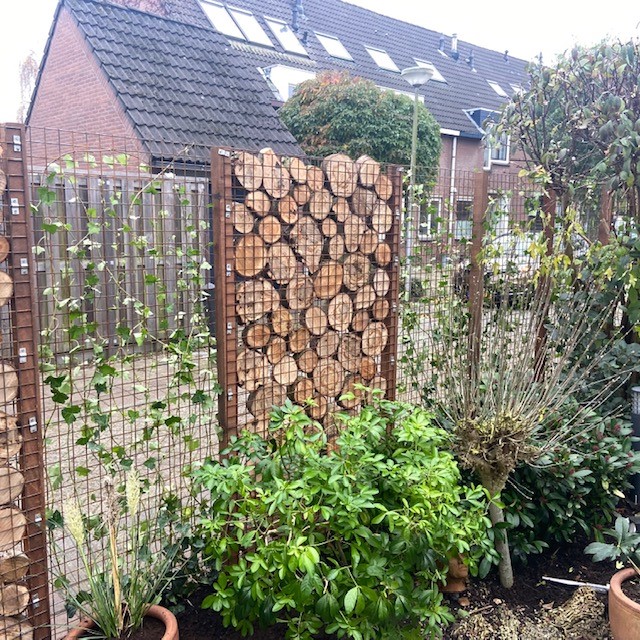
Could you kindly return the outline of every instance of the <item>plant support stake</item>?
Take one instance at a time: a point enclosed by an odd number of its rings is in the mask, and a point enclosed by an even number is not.
[[[542,577],[543,580],[560,584],[573,587],[588,587],[593,589],[594,591],[602,593],[608,593],[609,589],[609,585],[602,585],[600,584],[583,582],[565,579],[556,578],[545,576]]]

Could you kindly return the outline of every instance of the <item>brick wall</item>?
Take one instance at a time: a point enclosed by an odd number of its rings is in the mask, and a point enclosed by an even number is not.
[[[137,138],[136,134],[113,91],[71,16],[64,7],[60,13],[50,45],[33,104],[28,124],[33,130],[42,127],[124,138]]]

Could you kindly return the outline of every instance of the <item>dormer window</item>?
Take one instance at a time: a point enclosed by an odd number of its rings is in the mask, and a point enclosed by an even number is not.
[[[265,21],[276,38],[285,51],[302,55],[308,55],[304,47],[298,39],[296,35],[290,27],[284,22],[274,19],[265,17]]]
[[[497,95],[504,98],[508,98],[507,94],[497,82],[489,80],[487,80],[487,82],[492,89],[494,90]]]
[[[316,33],[317,38],[329,55],[335,58],[347,60],[353,60],[347,49],[337,37]]]
[[[434,69],[434,73],[431,79],[431,81],[446,83],[445,79],[435,66],[431,63],[420,59],[414,58],[417,66],[422,67],[431,67]]]
[[[243,40],[269,47],[273,47],[273,44],[264,30],[251,12],[226,6],[219,3],[201,0],[200,4],[205,13],[216,30],[225,35],[231,38]]]
[[[381,49],[365,46],[365,48],[378,67],[382,69],[397,72],[401,71],[399,69],[387,52]]]

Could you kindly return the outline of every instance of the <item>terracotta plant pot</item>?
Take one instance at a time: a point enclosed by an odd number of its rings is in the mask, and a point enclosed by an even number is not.
[[[614,640],[637,640],[640,636],[640,603],[630,599],[622,592],[622,583],[637,576],[635,569],[630,568],[619,571],[615,573],[610,582],[610,586],[608,598],[609,612],[609,619],[612,636]]]
[[[467,588],[467,581],[469,573],[468,567],[464,563],[462,558],[457,557],[449,559],[447,578],[445,584],[440,587],[440,592],[445,593],[454,594],[464,592]]]
[[[157,605],[152,605],[147,612],[146,616],[157,619],[165,625],[165,632],[159,640],[179,640],[179,633],[177,621],[173,613],[164,607]],[[66,640],[75,640],[83,637],[84,632],[95,627],[93,621],[85,620],[67,634]]]

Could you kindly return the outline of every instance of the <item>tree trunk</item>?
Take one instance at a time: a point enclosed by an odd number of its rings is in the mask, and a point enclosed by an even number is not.
[[[505,529],[498,529],[497,526],[505,522],[503,509],[496,504],[493,500],[497,498],[506,485],[508,476],[497,478],[492,476],[488,473],[480,473],[480,478],[483,486],[487,489],[492,500],[489,505],[489,515],[495,531],[495,541],[494,545],[496,550],[500,555],[500,561],[498,567],[499,576],[501,585],[506,588],[512,588],[514,583],[514,578],[507,533]]]

